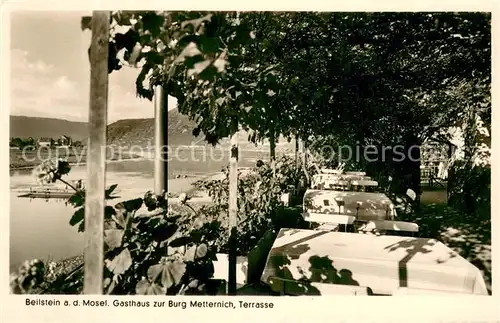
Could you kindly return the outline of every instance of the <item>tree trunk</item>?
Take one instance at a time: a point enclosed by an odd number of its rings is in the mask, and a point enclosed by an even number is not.
[[[417,211],[420,209],[421,186],[421,173],[420,169],[421,161],[420,141],[417,136],[413,135],[409,137],[409,141],[405,144],[406,148],[407,154],[406,158],[408,162],[407,164],[409,173],[409,183],[408,181],[409,188],[413,190],[416,194],[416,198],[414,204]]]
[[[476,136],[478,130],[476,124],[476,116],[475,112],[471,109],[467,120],[465,129],[464,134],[464,161],[465,159],[464,170],[460,173],[464,176],[463,195],[463,200],[466,212],[473,212],[474,206],[475,201],[472,192],[472,188],[470,182],[467,178],[472,174],[472,170],[474,166],[474,158],[477,151],[477,140]]]

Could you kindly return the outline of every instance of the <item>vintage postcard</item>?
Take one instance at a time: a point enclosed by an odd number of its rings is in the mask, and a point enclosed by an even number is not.
[[[312,320],[482,322],[499,322],[497,273],[493,274],[498,240],[493,163],[493,60],[499,32],[494,2],[405,5],[395,2],[384,7],[356,1],[350,4],[293,3],[244,5],[228,4],[222,9],[193,4],[168,9],[168,3],[103,4],[4,2],[2,8],[2,99],[5,163],[2,228],[2,322],[167,321],[246,320],[253,314],[271,321]]]

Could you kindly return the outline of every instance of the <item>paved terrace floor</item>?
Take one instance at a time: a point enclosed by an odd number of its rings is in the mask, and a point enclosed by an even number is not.
[[[491,268],[491,219],[480,219],[475,215],[463,213],[447,206],[446,190],[436,190],[432,191],[424,191],[421,198],[421,211],[411,217],[411,221],[419,223],[421,236],[438,239],[444,243],[463,257],[480,269],[483,274],[488,289],[491,294],[492,273]]]

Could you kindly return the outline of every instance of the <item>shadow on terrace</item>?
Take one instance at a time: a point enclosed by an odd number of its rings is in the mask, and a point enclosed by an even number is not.
[[[418,224],[420,228],[419,236],[426,238],[432,238],[441,241],[454,251],[477,267],[482,273],[489,292],[491,294],[492,273],[491,270],[491,219],[482,219],[475,215],[461,212],[447,205],[446,191],[442,190],[426,190],[422,193],[421,200],[421,206],[419,211],[412,211],[410,207],[406,207],[404,198],[392,196],[390,197],[396,205],[400,219],[414,222]],[[392,248],[406,248],[409,256],[421,252],[425,253],[425,246],[401,245]],[[406,208],[407,212],[403,212]]]

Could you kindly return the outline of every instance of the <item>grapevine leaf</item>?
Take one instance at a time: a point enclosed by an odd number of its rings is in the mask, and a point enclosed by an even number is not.
[[[104,242],[106,243],[110,250],[112,250],[121,246],[124,233],[124,231],[120,229],[110,229],[104,231]]]
[[[81,18],[81,30],[84,31],[87,29],[91,30],[91,23],[92,17],[90,16],[85,16]]]
[[[203,68],[200,73],[198,70],[203,67],[201,65],[199,68],[198,67],[197,69],[195,64],[195,69],[199,74],[200,79],[207,81],[212,81],[218,73],[218,69],[212,64],[207,65],[209,66],[204,67]]]
[[[196,246],[191,246],[191,247],[187,249],[184,255],[184,261],[188,262],[192,262],[195,260],[196,256]]]
[[[204,61],[200,61],[194,64],[193,67],[188,69],[187,71],[187,75],[188,77],[194,75],[201,74],[204,70],[210,66],[211,62],[210,60],[202,60]]]
[[[166,268],[163,269],[161,279],[163,287],[169,288],[175,285],[179,284],[186,271],[186,264],[181,262],[169,262],[164,265]]]
[[[160,275],[162,274],[163,266],[165,265],[161,264],[157,264],[149,267],[147,273],[149,280],[153,281],[153,282],[157,280]]]
[[[141,198],[137,198],[135,199],[130,200],[122,202],[121,202],[115,205],[115,208],[120,209],[124,209],[129,212],[138,211],[136,210],[140,209],[143,203],[143,199]]]
[[[116,210],[111,206],[106,206],[105,209],[105,214],[104,216],[105,220],[109,220],[110,219],[115,215],[116,215]]]
[[[116,210],[115,217],[115,222],[121,226],[122,228],[127,229],[131,223],[130,218],[132,213],[138,210],[142,206],[143,202],[143,198],[139,198],[122,202],[115,205]]]
[[[84,220],[85,216],[85,214],[84,207],[82,207],[76,211],[75,212],[71,218],[69,224],[72,226],[74,226]]]
[[[194,28],[195,31],[199,28],[202,23],[211,21],[213,15],[211,14],[209,14],[205,16],[197,19],[195,19],[184,21],[181,24],[181,28],[185,28],[190,25]]]
[[[163,287],[159,285],[154,283],[150,283],[147,279],[144,278],[136,284],[136,294],[141,295],[165,295],[167,290]]]
[[[196,250],[196,257],[198,258],[202,258],[206,256],[208,251],[208,248],[206,244],[203,243],[199,245],[198,246]]]
[[[113,218],[114,220],[121,228],[126,229],[128,228],[128,226],[130,215],[125,209],[119,208],[116,212]]]
[[[68,202],[74,206],[75,208],[78,207],[83,206],[85,203],[85,195],[84,191],[78,191],[69,198]]]
[[[107,190],[106,188],[105,195],[105,199],[109,199],[110,198],[112,193],[114,192],[118,185],[116,184],[111,185]]]
[[[182,236],[184,237],[180,237],[173,240],[169,243],[169,246],[175,248],[179,247],[184,246],[192,241],[191,237],[187,236]]]
[[[161,31],[160,27],[163,26],[164,22],[164,17],[155,13],[154,11],[148,11],[142,16],[142,20],[144,29],[149,31],[153,37],[157,37],[160,33]]]
[[[206,54],[212,54],[216,53],[219,49],[220,45],[218,38],[214,37],[201,36],[199,40],[199,45],[202,52]]]
[[[190,42],[181,52],[176,58],[173,63],[174,63],[174,65],[178,63],[184,62],[186,58],[201,55],[202,53],[195,42]]]
[[[107,261],[107,268],[116,275],[120,275],[127,271],[130,267],[132,264],[132,260],[130,252],[127,248],[124,248],[120,254],[116,256],[113,260],[109,261]]]
[[[136,80],[136,89],[138,97],[147,98],[148,100],[152,100],[154,92],[151,90],[147,88],[145,88],[143,84],[150,71],[152,70],[152,66],[151,63],[146,62],[146,63],[142,68]]]
[[[78,232],[84,232],[85,230],[85,221],[81,221],[79,226],[78,228]]]
[[[178,229],[178,225],[176,224],[172,224],[165,227],[158,227],[160,228],[154,230],[152,234],[154,240],[159,242],[164,241],[170,238],[176,233]]]

